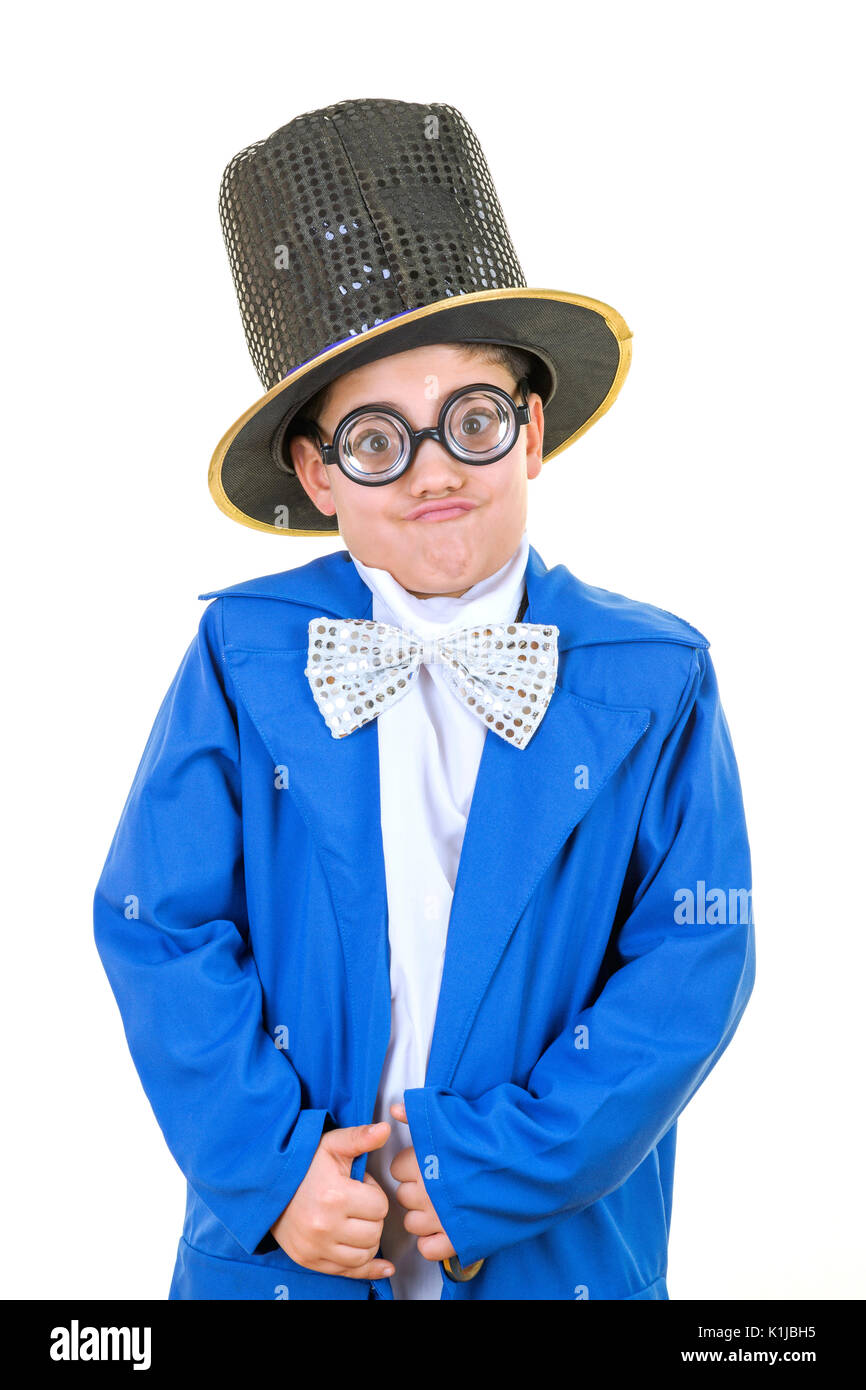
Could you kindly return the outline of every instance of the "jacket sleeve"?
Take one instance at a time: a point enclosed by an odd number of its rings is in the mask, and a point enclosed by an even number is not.
[[[611,939],[613,969],[591,1006],[576,1014],[535,1064],[525,1087],[503,1083],[470,1100],[443,1086],[413,1088],[404,1092],[407,1120],[427,1191],[463,1266],[543,1231],[557,1220],[591,1205],[622,1184],[669,1129],[729,1043],[752,991],[754,968],[750,855],[736,763],[709,654],[696,647],[673,726],[664,741],[642,811],[623,896]]]
[[[302,1108],[300,1082],[286,1054],[264,1029],[262,988],[250,946],[245,902],[239,749],[235,707],[223,661],[221,600],[210,604],[160,708],[140,762],[94,896],[95,944],[117,1001],[133,1062],[171,1153],[195,1191],[248,1254],[278,1248],[269,1229],[291,1199],[309,1167],[330,1112]]]

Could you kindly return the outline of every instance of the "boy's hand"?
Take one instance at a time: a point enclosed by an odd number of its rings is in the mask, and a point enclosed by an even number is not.
[[[417,1247],[422,1256],[432,1262],[456,1255],[455,1250],[443,1228],[424,1185],[414,1148],[410,1146],[399,1151],[392,1161],[389,1171],[398,1184],[396,1198],[406,1210],[403,1223],[406,1230],[417,1237]],[[399,1122],[408,1123],[405,1108],[401,1101],[390,1105],[390,1112]]]
[[[309,1167],[292,1200],[270,1230],[290,1258],[303,1267],[319,1272],[360,1279],[376,1279],[390,1276],[395,1270],[388,1261],[375,1258],[389,1204],[384,1190],[368,1172],[361,1182],[349,1176],[354,1157],[381,1147],[387,1140],[392,1126],[384,1121],[375,1124],[333,1129],[323,1134]]]

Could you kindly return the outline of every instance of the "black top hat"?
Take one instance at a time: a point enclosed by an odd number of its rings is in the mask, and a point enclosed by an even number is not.
[[[257,529],[296,536],[339,533],[337,518],[320,513],[293,472],[285,441],[304,403],[338,376],[378,359],[419,346],[445,342],[491,342],[519,347],[532,354],[535,368],[529,385],[542,396],[545,418],[543,462],[562,451],[611,407],[630,364],[630,331],[620,315],[604,303],[565,291],[527,288],[480,144],[462,115],[453,106],[361,98],[305,113],[237,154],[224,170],[220,192],[220,216],[249,348],[266,393],[233,424],[218,444],[210,465],[209,486],[216,503],[229,517]]]

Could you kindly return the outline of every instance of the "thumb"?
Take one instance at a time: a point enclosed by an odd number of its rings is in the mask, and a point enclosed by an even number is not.
[[[387,1121],[372,1124],[332,1129],[322,1136],[321,1144],[332,1154],[350,1158],[379,1148],[387,1141],[391,1127]]]

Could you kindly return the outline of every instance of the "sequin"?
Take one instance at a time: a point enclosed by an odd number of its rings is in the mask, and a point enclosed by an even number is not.
[[[335,739],[344,737],[385,712],[409,691],[422,664],[442,666],[454,695],[488,727],[517,748],[525,748],[541,722],[554,691],[558,664],[558,627],[529,623],[508,623],[459,629],[435,638],[425,638],[403,628],[369,620],[345,620],[335,623],[318,617],[309,622],[307,678],[316,703]]]

